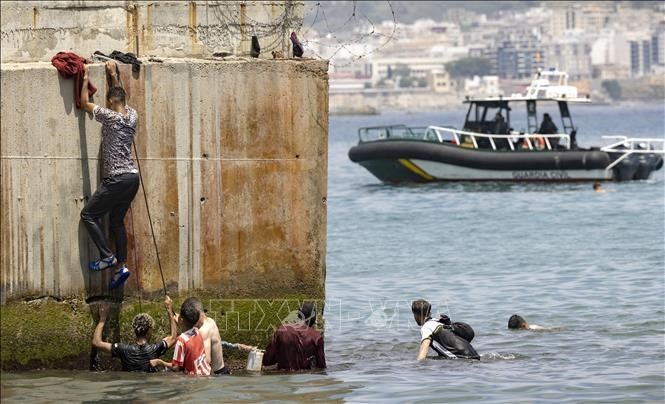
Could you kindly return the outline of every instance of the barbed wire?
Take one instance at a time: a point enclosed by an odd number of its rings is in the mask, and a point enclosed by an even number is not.
[[[310,10],[305,12],[305,16],[315,14],[312,22],[307,29],[302,32],[303,45],[318,58],[329,59],[331,65],[340,67],[349,65],[386,47],[397,37],[398,28],[397,15],[390,1],[384,1],[390,14],[386,15],[392,23],[388,35],[380,32],[373,21],[357,7],[357,1],[353,0],[351,4],[349,15],[339,27],[332,27],[323,3],[318,1]],[[309,35],[320,17],[325,30],[320,36],[332,41],[320,40],[318,35]],[[377,44],[374,48],[361,52],[351,46],[359,44]],[[344,62],[336,62],[335,57],[344,50],[349,56]],[[309,45],[315,45],[321,48],[328,48],[328,52],[324,56],[314,50],[314,46]]]
[[[205,25],[199,23],[195,29],[198,40],[207,47],[212,49],[231,50],[240,42],[249,41],[254,31],[259,39],[261,51],[267,53],[276,50],[284,52],[290,50],[289,33],[297,32],[307,54],[316,58],[329,59],[332,66],[346,66],[386,47],[395,39],[398,30],[397,15],[390,1],[385,1],[386,9],[386,21],[392,21],[387,34],[378,29],[375,23],[358,6],[357,1],[353,1],[348,4],[348,14],[341,25],[334,27],[328,14],[332,7],[340,8],[345,6],[323,2],[305,4],[304,17],[313,16],[311,23],[303,28],[303,17],[296,12],[297,5],[294,1],[274,2],[256,2],[252,7],[261,7],[264,12],[243,13],[244,2],[205,1]],[[340,63],[334,59],[342,53],[346,53]],[[355,45],[364,45],[365,50],[361,50]],[[278,15],[273,15],[275,9],[281,10]]]

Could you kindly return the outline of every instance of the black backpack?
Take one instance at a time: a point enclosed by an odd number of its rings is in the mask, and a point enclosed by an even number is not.
[[[445,329],[449,329],[457,336],[467,341],[467,342],[471,342],[475,336],[475,333],[473,329],[468,323],[460,322],[452,322],[448,316],[444,314],[440,314],[440,316],[437,321],[443,324]]]

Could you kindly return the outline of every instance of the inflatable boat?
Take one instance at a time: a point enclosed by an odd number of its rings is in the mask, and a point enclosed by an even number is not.
[[[614,142],[603,147],[580,148],[576,143],[577,130],[574,126],[567,103],[589,103],[589,97],[578,97],[576,87],[567,85],[567,73],[552,70],[538,74],[524,94],[515,94],[509,97],[492,97],[480,99],[467,98],[464,102],[469,104],[463,130],[441,126],[411,127],[396,125],[359,128],[359,144],[350,149],[348,158],[364,167],[381,181],[388,183],[451,181],[540,181],[568,182],[573,181],[641,180],[648,179],[652,172],[662,168],[665,138],[631,138],[624,136],[604,136]],[[528,130],[515,132],[510,126],[511,104],[525,103]],[[544,102],[557,103],[563,131],[559,131],[549,114],[544,114],[542,122],[538,124],[537,105]]]

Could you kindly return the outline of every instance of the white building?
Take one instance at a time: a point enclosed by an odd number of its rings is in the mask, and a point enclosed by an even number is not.
[[[569,34],[549,42],[544,45],[545,59],[548,67],[555,67],[559,70],[567,72],[569,76],[572,80],[588,79],[592,76],[592,65],[591,61],[592,43],[590,39],[579,30],[569,31]]]
[[[464,84],[464,93],[469,96],[478,97],[496,96],[500,95],[499,80],[498,76],[475,76],[471,79],[465,79]]]
[[[630,49],[629,44],[624,33],[613,30],[606,30],[601,33],[598,39],[593,42],[591,49],[591,63],[599,78],[604,79],[616,79],[629,77],[630,61]]]
[[[408,68],[411,77],[418,78],[422,78],[426,79],[429,72],[441,70],[445,70],[445,63],[451,61],[451,59],[435,57],[414,57],[410,58],[392,57],[385,57],[381,58],[374,58],[371,60],[372,68],[372,83],[376,84],[382,79],[391,79],[403,68]]]
[[[438,70],[433,70],[428,73],[428,84],[432,91],[436,93],[445,93],[443,94],[454,92],[456,88],[456,82],[450,78],[449,74],[445,70],[442,69]]]

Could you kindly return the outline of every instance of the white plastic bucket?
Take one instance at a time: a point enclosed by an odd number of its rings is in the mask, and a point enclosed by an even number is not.
[[[263,350],[256,349],[249,352],[247,360],[246,370],[253,371],[261,371],[262,367],[262,363],[264,352]]]

